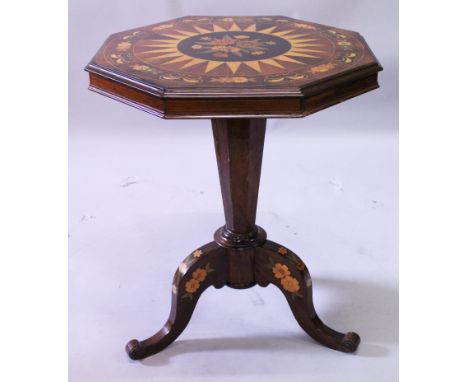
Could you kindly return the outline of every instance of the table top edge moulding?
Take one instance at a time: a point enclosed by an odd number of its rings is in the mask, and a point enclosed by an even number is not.
[[[187,16],[110,35],[85,69],[89,73],[91,90],[163,118],[285,118],[303,117],[340,102],[378,88],[377,74],[382,68],[360,33],[280,16],[235,17],[215,16]]]
[[[280,16],[188,16],[110,35],[86,68],[90,79],[90,90],[163,118],[210,118],[213,135],[223,203],[225,222],[214,234],[213,241],[199,247],[187,256],[175,272],[172,287],[172,302],[168,320],[158,332],[143,341],[134,339],[128,342],[125,349],[131,359],[142,359],[160,352],[177,339],[187,326],[200,296],[210,286],[243,289],[258,285],[262,287],[274,285],[283,293],[298,324],[309,336],[328,348],[347,353],[355,352],[360,342],[360,336],[353,332],[337,332],[323,323],[315,310],[312,298],[312,279],[304,262],[290,249],[267,239],[267,232],[256,224],[257,205],[267,118],[302,117],[379,87],[376,76],[382,68],[362,37],[355,32]]]

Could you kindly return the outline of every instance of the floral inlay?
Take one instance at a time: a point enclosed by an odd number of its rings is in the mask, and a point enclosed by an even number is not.
[[[151,71],[151,68],[149,66],[145,65],[134,65],[133,64],[132,69],[140,71]]]
[[[278,249],[278,253],[283,254],[281,255],[285,255],[289,252],[288,251],[285,247],[281,247]]]
[[[208,263],[203,267],[197,268],[193,273],[192,271],[191,277],[185,284],[184,288],[186,293],[181,298],[188,298],[193,299],[194,293],[196,293],[200,287],[201,283],[205,281],[208,274],[209,273],[215,270],[209,266],[211,265]]]
[[[300,260],[295,262],[296,267],[299,271],[303,271],[305,268],[305,264],[301,261]]]
[[[286,291],[293,293],[297,292],[300,288],[298,280],[290,276],[287,276],[281,279],[281,284]]]
[[[328,64],[324,64],[314,67],[313,66],[310,70],[310,72],[315,74],[317,73],[321,73],[326,72],[334,68],[336,64],[332,63],[326,63]]]
[[[166,75],[169,70],[180,75],[159,76],[160,79],[178,82],[182,81],[187,82],[187,74],[201,75],[201,82],[214,82],[234,84],[243,84],[261,82],[271,83],[299,81],[308,77],[305,71],[308,65],[319,63],[329,55],[333,48],[329,39],[324,39],[312,24],[304,23],[292,24],[291,20],[278,18],[265,18],[266,26],[256,22],[257,18],[233,17],[224,18],[208,17],[188,18],[174,23],[171,28],[166,28],[165,25],[153,26],[150,33],[138,42],[132,51],[136,60],[142,62]],[[243,80],[225,80],[229,76],[236,77]],[[298,74],[296,70],[304,70]],[[269,77],[277,73],[277,77]]]
[[[354,46],[352,42],[348,40],[348,36],[338,32],[334,30],[328,30],[329,35],[333,38],[337,40],[336,44],[337,48],[336,55],[336,60],[346,64],[349,64],[353,62],[357,56]],[[333,66],[334,67],[337,65]]]
[[[193,272],[192,277],[194,279],[200,282],[204,281],[205,280],[207,275],[207,271],[205,269],[201,268],[200,268]]]
[[[267,83],[276,83],[300,80],[306,78],[306,74],[294,73],[290,73],[292,74],[284,75],[277,75],[265,76],[264,81]]]
[[[282,288],[287,292],[291,293],[292,298],[299,297],[303,297],[300,292],[300,286],[299,282],[295,277],[291,276],[291,273],[287,265],[280,263],[272,263],[270,258],[270,263],[267,265],[271,270],[275,278],[279,280]]]
[[[253,82],[256,80],[253,78],[243,77],[239,76],[229,77],[225,76],[227,77],[213,77],[210,82],[223,83],[246,83],[250,81]]]
[[[191,294],[197,291],[200,286],[200,282],[196,279],[192,278],[186,283],[185,288],[186,292],[189,294]]]
[[[183,87],[199,84],[208,86],[223,84],[235,87],[275,86],[290,83],[304,84],[311,79],[340,71],[359,62],[366,53],[366,49],[356,34],[334,29],[321,25],[276,16],[266,17],[249,17],[245,16],[227,17],[195,17],[188,17],[117,34],[109,40],[102,55],[105,62],[123,72],[128,71],[136,77],[145,79],[150,82],[161,81]]]
[[[291,49],[291,44],[286,40],[276,36],[253,32],[215,32],[189,38],[180,42],[178,48],[182,52],[189,55],[189,56],[215,60],[220,59],[224,61],[257,60],[260,56],[265,57],[274,57],[284,53]]]
[[[119,51],[124,51],[128,50],[131,46],[131,43],[127,41],[120,42],[122,43],[117,44],[116,49]]]
[[[287,266],[279,263],[277,263],[273,266],[272,270],[276,278],[281,279],[290,275],[290,272]]]
[[[195,251],[194,250],[193,255],[194,257],[199,258],[203,253],[203,251],[199,249]]]

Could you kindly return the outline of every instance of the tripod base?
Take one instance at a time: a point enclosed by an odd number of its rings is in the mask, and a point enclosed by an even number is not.
[[[130,358],[137,360],[156,354],[172,343],[182,332],[189,322],[198,300],[204,290],[210,286],[220,288],[226,285],[238,289],[248,288],[258,284],[263,287],[273,284],[282,291],[298,323],[307,334],[318,342],[332,349],[349,353],[357,349],[360,339],[356,333],[350,332],[344,334],[331,329],[322,322],[315,311],[312,298],[312,281],[306,266],[296,254],[284,247],[266,239],[266,233],[258,226],[256,235],[236,239],[222,227],[215,235],[216,240],[196,250],[182,262],[175,274],[172,287],[172,305],[169,317],[162,329],[144,341],[132,340],[125,347]]]

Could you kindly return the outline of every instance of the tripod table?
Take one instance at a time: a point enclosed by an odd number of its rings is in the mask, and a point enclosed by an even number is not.
[[[240,289],[273,284],[283,292],[297,321],[304,331],[321,344],[338,351],[354,352],[361,341],[355,332],[340,333],[326,326],[316,314],[312,300],[312,282],[307,268],[298,256],[286,247],[266,239],[266,232],[255,224],[263,148],[267,118],[303,117],[378,87],[377,74],[382,68],[360,35],[354,32],[281,16],[233,17],[194,16],[179,18],[110,35],[86,68],[89,73],[91,90],[163,118],[211,118],[226,223],[214,233],[214,241],[195,249],[177,269],[172,286],[172,306],[168,320],[161,330],[144,341],[132,340],[125,347],[131,359],[141,359],[161,351],[175,340],[187,326],[199,297],[206,288],[227,286]]]

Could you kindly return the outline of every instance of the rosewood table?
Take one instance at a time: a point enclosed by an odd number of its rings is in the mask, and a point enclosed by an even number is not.
[[[266,232],[255,224],[263,148],[267,118],[302,117],[378,87],[377,74],[382,68],[360,35],[355,32],[280,16],[260,17],[207,17],[196,16],[180,18],[111,35],[86,67],[89,73],[91,90],[163,118],[211,118],[226,224],[215,232],[213,241],[194,250],[181,264],[175,274],[172,287],[172,305],[169,317],[164,327],[151,337],[142,341],[132,340],[125,347],[131,359],[141,359],[161,351],[175,340],[188,324],[198,299],[206,288],[227,286],[240,289],[273,284],[283,292],[298,323],[308,335],[325,346],[342,352],[354,352],[361,341],[355,332],[340,333],[326,326],[317,315],[312,300],[312,283],[310,275],[302,260],[286,247],[266,239]]]

